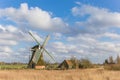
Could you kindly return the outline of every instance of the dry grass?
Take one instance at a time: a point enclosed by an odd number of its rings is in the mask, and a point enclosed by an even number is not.
[[[0,80],[120,80],[120,71],[108,71],[101,69],[85,69],[83,70],[0,70]]]

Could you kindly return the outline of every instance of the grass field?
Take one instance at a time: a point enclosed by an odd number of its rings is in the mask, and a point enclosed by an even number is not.
[[[27,68],[27,65],[25,64],[14,64],[16,65],[12,64],[4,64],[0,65],[0,70],[8,69],[6,70],[11,69],[23,69]]]
[[[109,71],[101,69],[85,69],[79,70],[81,69],[77,70],[34,70],[27,69],[23,70],[0,70],[0,80],[120,80],[120,71]]]

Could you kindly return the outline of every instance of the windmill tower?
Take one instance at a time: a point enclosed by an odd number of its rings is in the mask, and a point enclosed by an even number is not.
[[[31,48],[32,54],[31,58],[30,59],[28,64],[28,68],[38,68],[36,69],[40,68],[38,69],[45,68],[44,63],[43,54],[44,52],[49,55],[50,58],[55,61],[54,59],[50,54],[45,48],[45,46],[48,41],[50,37],[49,35],[48,35],[42,45],[38,42],[38,41],[33,35],[30,31],[29,33],[32,37],[37,43],[37,45],[35,45],[35,46]]]

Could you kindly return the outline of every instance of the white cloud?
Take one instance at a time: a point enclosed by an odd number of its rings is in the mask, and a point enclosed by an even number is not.
[[[0,31],[5,31],[5,29],[1,24],[0,27]]]
[[[13,52],[11,48],[7,46],[0,46],[0,52],[3,53],[9,53]]]
[[[43,41],[42,37],[37,34],[37,33],[33,31],[29,31],[32,33],[33,37],[30,35],[31,41],[32,39],[35,43],[36,41],[32,38],[34,37],[37,41],[42,42]]]
[[[16,45],[18,43],[16,41],[12,40],[4,40],[0,39],[0,45]]]
[[[6,26],[0,25],[0,30],[3,32],[9,32],[13,33],[19,31],[16,27],[12,25],[8,25]]]
[[[80,2],[75,2],[76,4],[81,5],[83,4]]]
[[[53,37],[58,40],[62,38],[63,35],[60,33],[53,33]]]
[[[15,45],[20,41],[33,41],[32,38],[28,33],[29,32],[24,32],[24,31],[14,26],[10,25],[5,26],[1,25],[0,26],[0,39],[1,43],[0,44],[4,44],[5,43],[6,45],[8,43],[12,45],[12,42],[14,46]],[[43,41],[41,37],[37,35],[39,34],[35,33],[37,32],[33,32],[33,34],[36,38],[37,40],[41,42],[42,41]],[[6,41],[7,41],[7,42],[6,43]],[[3,43],[2,43],[2,42],[3,42]]]
[[[0,25],[0,45],[3,45],[1,46],[6,45],[10,45],[8,46],[13,45],[17,45],[18,41],[17,43],[16,38],[19,36],[15,33],[18,31],[16,27],[12,26],[4,26]]]
[[[34,43],[34,42],[36,43],[28,33],[27,31],[27,33],[16,27],[11,25],[5,25],[7,26],[0,25],[0,54],[1,52],[0,56],[2,56],[0,60],[1,61],[11,62],[12,60],[12,62],[16,61],[21,62],[27,62],[29,57],[29,53],[28,53],[30,49],[27,48],[30,47],[28,48],[32,47],[29,43],[29,42]],[[37,36],[39,35],[34,31],[31,31],[38,41],[41,41],[39,42],[43,41],[42,37],[41,36]],[[23,60],[20,59],[23,58]],[[24,47],[24,52],[23,50]],[[21,49],[22,47],[22,51]],[[8,59],[9,57],[9,61]]]
[[[13,33],[19,31],[17,28],[11,25],[9,25],[6,27],[6,31],[12,32]]]
[[[66,45],[65,45],[61,42],[56,42],[52,43],[52,46],[50,46],[54,49],[55,53],[57,51],[59,53],[68,53],[68,51]]]
[[[88,5],[82,4],[83,5],[73,7],[72,10],[73,15],[79,17],[86,17],[85,21],[76,21],[76,23],[78,26],[82,26],[85,27],[88,32],[90,31],[91,32],[97,32],[95,33],[105,31],[107,29],[111,27],[116,27],[120,28],[120,20],[119,16],[120,18],[120,13],[118,12],[112,12],[109,10],[104,8],[100,8]]]
[[[102,37],[100,33],[100,35],[96,34],[98,35],[94,34],[78,34],[80,35],[69,37],[67,37],[68,44],[69,43],[71,43],[67,45],[69,45],[73,44],[75,46],[72,51],[68,51],[70,52],[74,52],[73,53],[75,52],[75,54],[73,54],[79,56],[79,59],[82,55],[82,57],[86,58],[86,57],[93,61],[93,62],[97,62],[96,61],[101,63],[102,62],[107,58],[110,56],[115,56],[113,57],[117,56],[118,53],[119,55],[120,49],[119,43],[120,41],[118,41],[115,39],[120,37],[118,36],[113,36],[117,34],[112,35],[114,34],[110,35],[104,35],[103,33]],[[103,35],[105,38],[106,36],[112,38],[114,39],[111,41],[108,40],[108,42],[104,41]],[[100,39],[101,37],[103,40],[103,41],[98,39]],[[118,42],[113,42],[116,41]],[[98,60],[99,58],[99,62]],[[69,49],[69,46],[68,47]]]
[[[20,7],[21,8],[16,9],[18,8],[9,7],[11,8],[0,9],[0,17],[6,17],[6,19],[17,23],[18,24],[22,24],[32,26],[32,27],[42,29],[42,30],[55,31],[63,32],[68,30],[68,27],[66,23],[64,23],[64,21],[59,17],[52,17],[52,15],[48,12],[41,9],[37,7],[30,7],[29,9],[27,3],[22,3]]]
[[[111,33],[107,32],[103,34],[104,37],[108,37],[112,39],[120,39],[120,35],[116,33]]]

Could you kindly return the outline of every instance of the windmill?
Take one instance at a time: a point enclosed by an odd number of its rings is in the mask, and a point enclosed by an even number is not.
[[[44,68],[44,63],[43,54],[44,52],[49,55],[50,58],[55,61],[54,59],[50,54],[45,48],[45,46],[48,41],[50,37],[49,35],[47,36],[42,45],[40,43],[33,35],[30,31],[29,33],[36,42],[38,44],[36,45],[35,46],[31,48],[32,54],[32,55],[29,61],[28,66],[30,68],[36,68],[36,67],[40,68]]]

